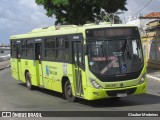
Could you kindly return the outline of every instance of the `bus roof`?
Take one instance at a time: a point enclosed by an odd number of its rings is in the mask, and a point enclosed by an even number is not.
[[[93,23],[91,24],[86,24],[82,26],[72,25],[67,25],[57,26],[53,26],[41,28],[33,29],[32,31],[25,34],[14,35],[10,37],[11,40],[18,39],[33,38],[44,37],[49,36],[60,35],[71,34],[80,33],[84,33],[86,29],[102,28],[106,27],[110,28],[108,27],[136,27],[136,26],[125,24],[112,24],[108,22],[102,22],[104,23],[99,23],[98,25]]]

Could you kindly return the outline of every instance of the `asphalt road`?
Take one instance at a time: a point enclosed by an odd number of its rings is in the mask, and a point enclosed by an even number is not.
[[[0,60],[0,70],[4,69],[2,68],[7,68],[5,67],[10,65],[10,60],[5,60],[7,61],[3,61],[1,62]]]
[[[147,80],[148,84],[147,90],[147,94],[142,95],[130,96],[123,98],[119,101],[102,100],[94,101],[79,100],[78,102],[72,103],[68,102],[64,99],[63,99],[61,94],[51,91],[45,89],[37,88],[33,91],[29,91],[25,86],[25,84],[23,84],[15,80],[11,77],[10,70],[9,68],[0,71],[0,111],[138,111],[160,111],[160,82],[149,79]],[[124,118],[115,118],[118,120],[123,120]],[[99,118],[89,118],[93,120],[99,119]],[[58,120],[63,119],[63,118],[56,118],[56,120]],[[12,120],[12,118],[8,118],[7,120]],[[73,118],[72,119],[68,118],[64,119],[72,120]],[[102,119],[106,120],[106,118],[100,118]],[[83,118],[77,118],[80,120]],[[110,120],[114,119],[110,118]],[[130,118],[131,120],[134,118]]]

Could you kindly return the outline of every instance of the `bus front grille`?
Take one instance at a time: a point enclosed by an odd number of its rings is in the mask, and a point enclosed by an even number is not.
[[[107,95],[113,97],[117,96],[118,93],[127,93],[127,95],[129,95],[133,94],[136,90],[138,88],[129,88],[131,89],[120,90],[106,91]]]

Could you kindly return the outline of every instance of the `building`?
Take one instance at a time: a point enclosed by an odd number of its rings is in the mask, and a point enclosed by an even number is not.
[[[146,33],[143,35],[142,39],[144,52],[145,54],[147,66],[153,68],[160,69],[160,12],[153,12],[151,13],[146,15],[140,18],[145,19],[149,19],[153,21],[148,22],[146,25],[146,30],[145,28]]]
[[[152,12],[143,16],[134,17],[130,17],[129,22],[128,20],[127,24],[132,24],[138,26],[140,30],[142,36],[142,40],[144,52],[146,60],[146,62],[147,66],[153,68],[160,69],[160,12]]]
[[[160,19],[160,12],[153,12],[148,14],[147,14],[139,18],[144,19]]]
[[[130,15],[129,20],[126,24],[132,24],[138,26],[142,35],[145,35],[146,33],[146,31],[144,30],[146,30],[148,26],[147,27],[147,23],[157,20],[159,20],[160,18],[160,12],[152,12],[143,16],[141,15],[134,17],[136,16],[132,17]]]

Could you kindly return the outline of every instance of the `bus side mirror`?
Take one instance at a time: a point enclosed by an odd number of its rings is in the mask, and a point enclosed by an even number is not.
[[[87,55],[88,51],[88,45],[87,44],[83,44],[83,51],[84,55]]]

